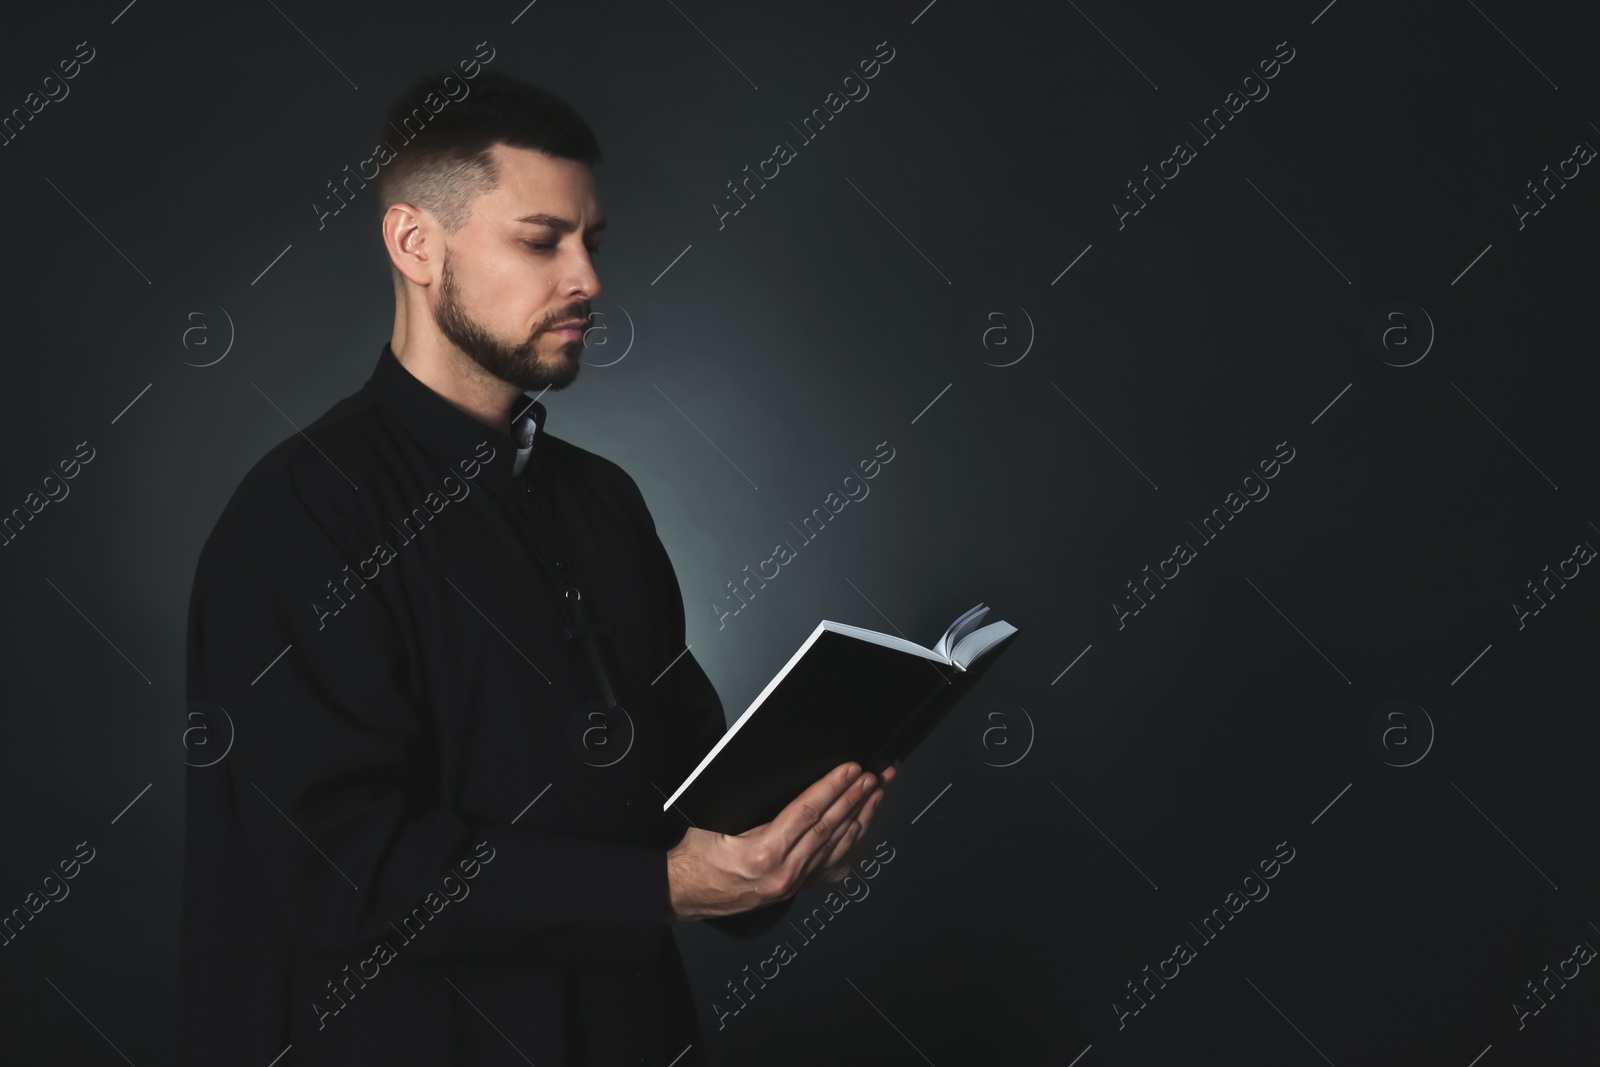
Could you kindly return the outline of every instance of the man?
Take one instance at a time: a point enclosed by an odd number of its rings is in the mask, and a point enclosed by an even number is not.
[[[845,764],[807,790],[770,823],[732,837],[661,818],[661,803],[726,730],[720,700],[686,644],[679,583],[637,485],[617,464],[544,431],[545,407],[526,392],[563,388],[577,378],[583,331],[601,288],[593,262],[604,228],[592,168],[601,158],[592,132],[566,103],[538,89],[484,72],[436,114],[421,106],[438,81],[421,81],[395,103],[384,125],[416,135],[385,160],[376,193],[397,298],[393,332],[367,385],[273,449],[247,474],[218,521],[198,563],[189,609],[188,678],[191,723],[233,731],[224,757],[191,760],[187,800],[182,1007],[189,1064],[661,1064],[707,1063],[672,924],[698,918],[747,936],[773,925],[798,888],[842,880],[890,781]]]

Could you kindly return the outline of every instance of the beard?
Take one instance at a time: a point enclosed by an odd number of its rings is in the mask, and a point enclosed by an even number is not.
[[[581,364],[576,351],[583,342],[561,342],[562,354],[554,366],[540,362],[537,344],[542,331],[554,323],[587,317],[587,308],[565,308],[540,325],[521,343],[509,344],[492,335],[464,311],[449,261],[443,265],[439,303],[433,317],[441,334],[492,376],[525,391],[564,388],[574,380]]]

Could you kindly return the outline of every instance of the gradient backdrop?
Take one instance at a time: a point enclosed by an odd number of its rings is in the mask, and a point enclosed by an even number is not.
[[[1597,484],[1595,434],[1596,36],[1575,5],[1351,0],[1208,5],[641,2],[437,4],[113,2],[50,6],[6,27],[0,111],[50,104],[4,128],[8,357],[0,403],[0,513],[25,504],[62,460],[93,455],[0,553],[4,635],[0,913],[22,905],[60,861],[94,850],[69,889],[0,949],[0,1061],[23,1064],[160,1064],[175,1060],[185,760],[184,656],[187,597],[198,551],[241,476],[264,452],[363,383],[390,331],[393,302],[368,188],[335,216],[329,186],[368,156],[388,97],[411,79],[474,55],[563,94],[598,131],[607,237],[597,320],[577,383],[545,398],[551,431],[617,461],[639,481],[682,581],[691,644],[735,718],[822,617],[930,641],[979,600],[1023,632],[905,768],[868,839],[894,858],[811,942],[781,928],[797,956],[720,1030],[715,1007],[773,945],[680,928],[713,1061],[726,1064],[1579,1064],[1600,1052],[1596,827]],[[794,529],[884,442],[894,459],[809,545]],[[727,586],[786,540],[798,555],[740,611]],[[793,156],[741,202],[730,189],[782,144]],[[1239,913],[1210,941],[1200,921],[1230,904]]]

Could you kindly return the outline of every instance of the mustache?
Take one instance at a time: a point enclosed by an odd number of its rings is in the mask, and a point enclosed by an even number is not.
[[[537,328],[538,333],[546,332],[558,324],[575,320],[582,320],[586,328],[590,323],[594,313],[586,305],[576,305],[550,317]]]

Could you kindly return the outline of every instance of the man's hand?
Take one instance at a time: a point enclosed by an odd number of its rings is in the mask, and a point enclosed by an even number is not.
[[[847,874],[852,850],[861,842],[896,767],[886,768],[881,781],[852,762],[843,764],[805,790],[770,822],[735,836],[690,828],[668,855],[669,892],[674,915],[679,921],[740,913],[785,899],[803,888],[841,879]]]

